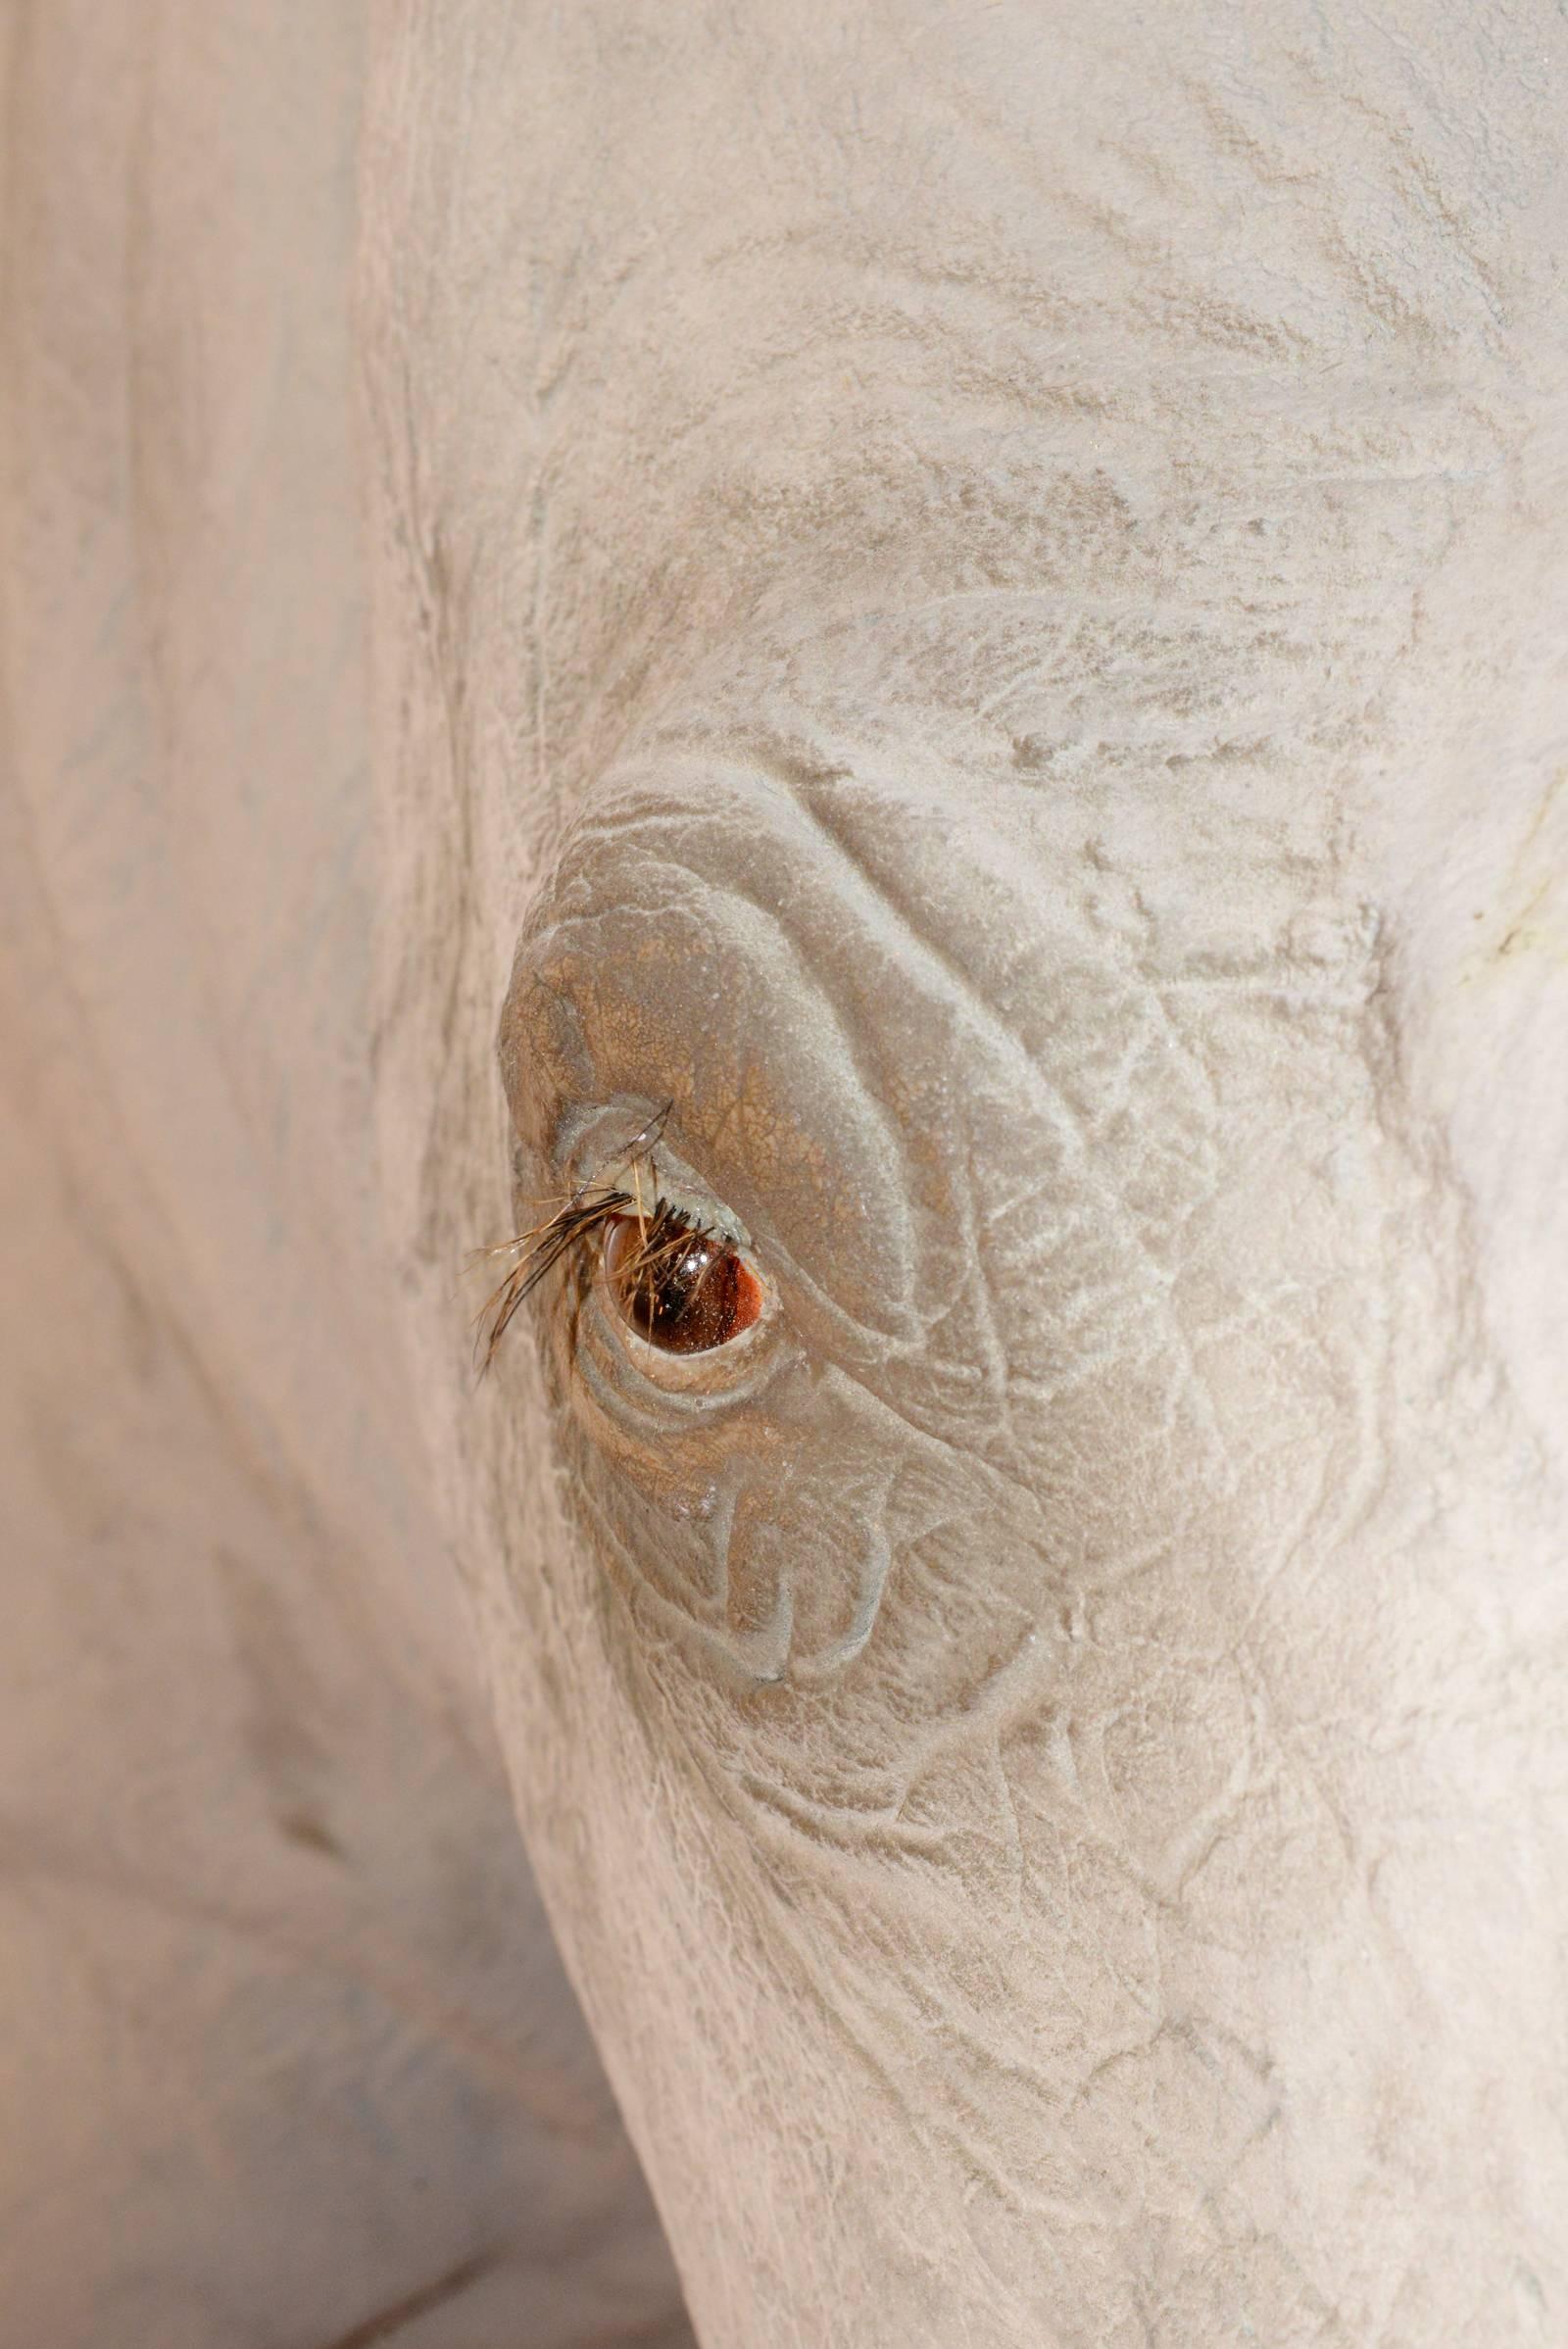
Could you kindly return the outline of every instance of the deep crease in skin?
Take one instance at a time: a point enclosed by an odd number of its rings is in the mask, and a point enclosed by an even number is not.
[[[866,1553],[872,1571],[862,1574],[865,1592],[856,1611],[856,1629],[812,1669],[832,1674],[852,1663],[869,1639],[889,1577],[897,1563],[884,1533]],[[866,1405],[898,1429],[904,1445],[912,1440],[944,1462],[948,1449],[934,1434],[906,1416],[863,1377],[842,1365],[836,1365],[816,1382],[814,1409],[822,1409],[836,1380],[854,1388]],[[710,1523],[721,1573],[719,1607],[721,1612],[729,1590],[731,1527],[742,1470],[732,1472],[726,1493]],[[1040,1496],[1021,1475],[988,1459],[972,1462],[988,1480],[1039,1514]],[[748,1638],[747,1651],[788,1639],[790,1614],[787,1574],[780,1586],[772,1641]],[[653,1390],[640,1407],[649,1443],[661,1440],[660,1397]],[[723,1633],[709,1627],[706,1633],[727,1656],[740,1660]],[[615,1545],[625,1568],[642,1584],[630,1551],[617,1539]],[[751,1395],[720,1398],[721,1407],[744,1407]],[[782,1663],[757,1671],[759,1680],[777,1678]],[[604,1519],[595,1515],[601,1538],[609,1530]],[[609,1392],[618,1405],[622,1394],[612,1387]],[[670,1603],[650,1592],[662,1607]]]
[[[805,802],[791,777],[771,778],[827,848],[834,860],[886,910],[897,932],[919,964],[938,975],[940,987],[960,1003],[996,1054],[1022,1077],[1031,1095],[1044,1105],[1058,1135],[1069,1140],[1080,1178],[1086,1178],[1094,1166],[1093,1144],[1057,1089],[1043,1084],[1040,1068],[1009,1028],[975,992],[965,973],[954,969],[949,959],[916,930],[908,905],[891,898],[845,843],[815,801]],[[1150,1278],[1162,1289],[1169,1286],[1169,1274],[1149,1253],[1138,1226],[1101,1183],[1092,1190],[1101,1212],[1110,1209],[1123,1239],[1134,1248]],[[731,894],[782,929],[783,915],[740,886],[731,875],[725,885]],[[1184,1353],[1190,1394],[1201,1394],[1204,1388],[1189,1351]],[[1167,1328],[1178,1346],[1186,1347],[1178,1317],[1167,1316]],[[1376,990],[1375,970],[1369,986]]]

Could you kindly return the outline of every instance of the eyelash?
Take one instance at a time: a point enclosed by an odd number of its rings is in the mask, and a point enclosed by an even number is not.
[[[739,1255],[709,1226],[700,1223],[658,1194],[654,1150],[673,1104],[666,1104],[619,1155],[633,1170],[634,1191],[628,1192],[592,1180],[571,1193],[542,1224],[511,1241],[477,1252],[481,1261],[509,1255],[516,1259],[478,1312],[476,1344],[481,1378],[488,1371],[515,1312],[555,1266],[602,1234],[604,1264],[623,1319],[648,1343],[670,1353],[709,1350],[727,1343],[758,1319],[763,1301],[760,1286]],[[645,1161],[656,1198],[650,1213],[636,1171]]]

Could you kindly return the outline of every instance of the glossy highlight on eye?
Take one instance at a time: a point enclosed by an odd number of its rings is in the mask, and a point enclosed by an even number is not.
[[[667,1103],[617,1155],[633,1188],[629,1190],[594,1180],[579,1186],[540,1224],[512,1241],[476,1252],[480,1261],[511,1255],[514,1262],[476,1316],[481,1378],[489,1368],[516,1310],[551,1270],[602,1232],[602,1261],[608,1288],[621,1318],[647,1343],[664,1352],[693,1353],[722,1346],[758,1321],[765,1299],[761,1284],[741,1256],[710,1229],[659,1195],[653,1153],[673,1104]],[[655,1203],[649,1208],[643,1179],[645,1165]]]
[[[758,1321],[764,1301],[761,1285],[741,1257],[710,1231],[696,1225],[662,1199],[649,1218],[636,1213],[613,1213],[605,1226],[603,1259],[608,1285],[623,1317],[647,1343],[670,1352],[693,1353],[724,1346]]]

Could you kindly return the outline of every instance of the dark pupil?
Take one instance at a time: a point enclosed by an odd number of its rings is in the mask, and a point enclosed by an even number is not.
[[[626,1301],[629,1318],[643,1336],[669,1351],[698,1351],[723,1344],[732,1332],[737,1316],[737,1262],[734,1256],[704,1236],[694,1235],[688,1246],[639,1274]]]

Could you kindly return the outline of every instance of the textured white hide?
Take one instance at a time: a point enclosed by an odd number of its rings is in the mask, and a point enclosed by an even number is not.
[[[15,0],[0,16],[4,237],[0,959],[0,2339],[6,2349],[481,2349],[690,2340],[667,2256],[524,1865],[445,1543],[426,1505],[377,1215],[367,981],[375,878],[368,806],[349,305],[364,24],[347,0],[187,0],[180,5]]]
[[[409,1],[383,19],[366,151],[368,361],[379,450],[376,692],[389,817],[379,1131],[442,1501],[472,1576],[530,1853],[666,2222],[707,2349],[1510,2349],[1568,2331],[1564,1467],[1565,930],[1564,18],[1554,6],[785,6]],[[544,1191],[596,1109],[673,1101],[670,1139],[693,1182],[742,1218],[782,1305],[775,1383],[675,1401],[589,1297],[544,1300],[475,1402],[450,1267],[518,1210],[491,1041],[520,929],[525,948],[502,1034],[523,1194]]]

